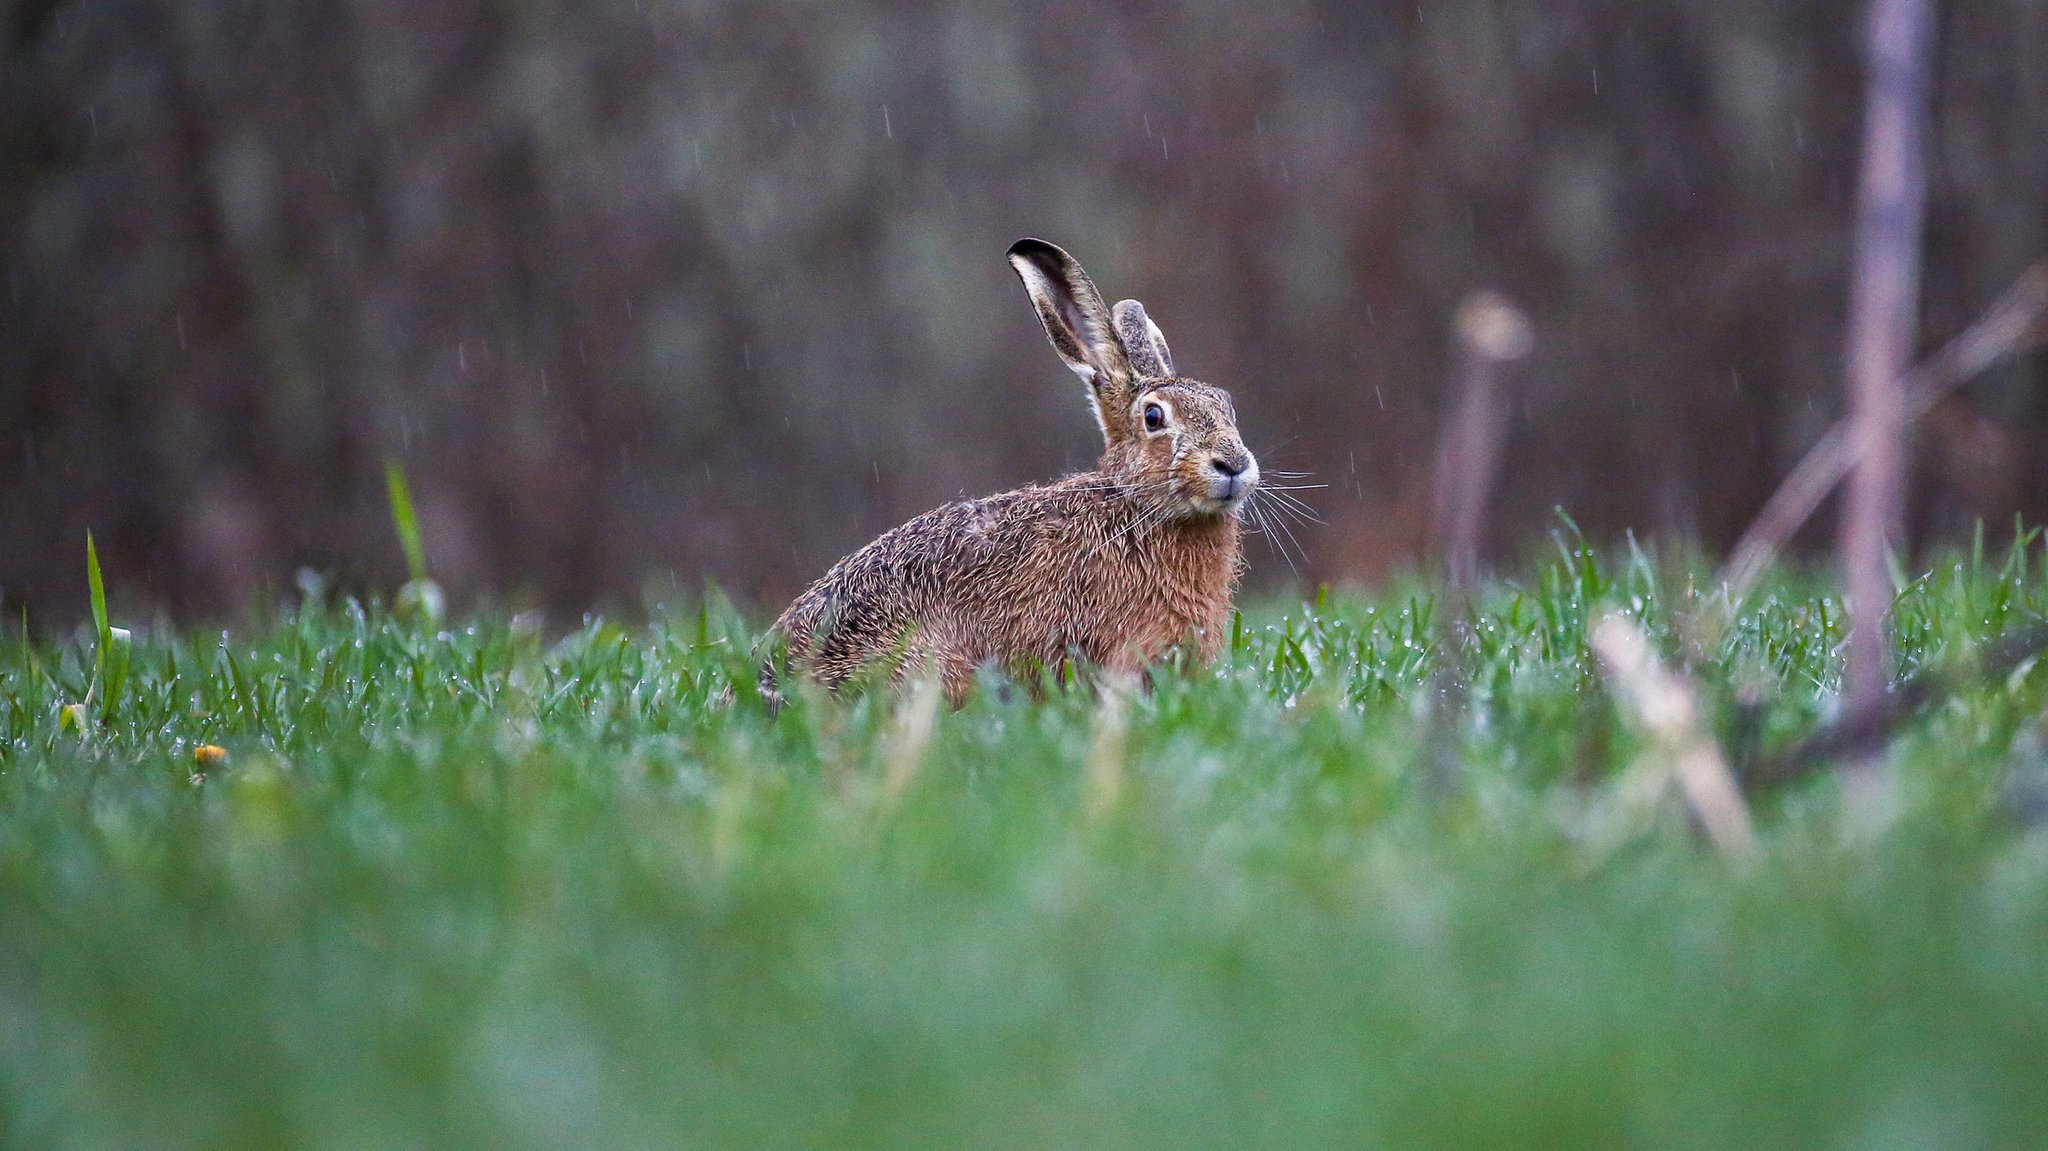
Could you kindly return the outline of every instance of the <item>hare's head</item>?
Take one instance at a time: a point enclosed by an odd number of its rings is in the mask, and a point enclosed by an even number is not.
[[[1067,252],[1045,241],[1026,238],[1012,245],[1007,256],[1024,284],[1056,352],[1084,382],[1105,442],[1103,469],[1165,514],[1183,518],[1234,515],[1259,483],[1259,466],[1239,435],[1230,395],[1222,389],[1175,375],[1167,343],[1138,300],[1124,300],[1109,310],[1086,272]]]

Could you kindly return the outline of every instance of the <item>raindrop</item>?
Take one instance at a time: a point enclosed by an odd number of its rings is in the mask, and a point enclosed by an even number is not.
[[[92,138],[97,139],[99,134],[96,105],[88,105],[88,113],[90,124],[90,129]]]
[[[890,108],[885,102],[881,107],[885,133],[885,137],[893,140],[893,128],[890,115]]]
[[[175,315],[175,326],[178,345],[181,352],[188,350],[188,340],[183,313]]]
[[[465,375],[467,370],[466,355],[466,344],[458,342],[458,372]]]

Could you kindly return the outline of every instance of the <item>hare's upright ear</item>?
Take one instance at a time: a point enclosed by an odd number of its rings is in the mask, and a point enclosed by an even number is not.
[[[1028,237],[1015,242],[1008,251],[1008,259],[1022,281],[1051,342],[1062,359],[1089,387],[1091,402],[1107,443],[1130,436],[1129,415],[1134,377],[1131,362],[1102,297],[1080,264],[1058,246]]]
[[[1175,374],[1169,348],[1159,327],[1150,319],[1141,303],[1136,300],[1124,300],[1115,305],[1113,312],[1114,326],[1130,360],[1134,373],[1140,378],[1172,378]]]

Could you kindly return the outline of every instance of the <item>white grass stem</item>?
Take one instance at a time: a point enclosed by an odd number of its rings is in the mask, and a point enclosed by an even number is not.
[[[1651,774],[1636,780],[1661,794],[1664,780],[1675,779],[1689,807],[1711,841],[1724,857],[1741,861],[1755,857],[1757,846],[1748,809],[1722,751],[1703,723],[1692,683],[1665,667],[1640,625],[1620,613],[1608,612],[1595,623],[1588,640],[1604,666],[1610,688],[1631,719],[1654,743],[1653,759],[1646,766]]]

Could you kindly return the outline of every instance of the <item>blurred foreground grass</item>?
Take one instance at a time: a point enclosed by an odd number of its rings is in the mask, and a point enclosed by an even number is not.
[[[1485,590],[1461,642],[1463,700],[1445,758],[1431,748],[1432,600],[1425,590],[1251,607],[1220,670],[1163,679],[1105,734],[1093,694],[984,691],[964,712],[921,715],[904,697],[798,701],[772,718],[755,706],[747,622],[716,602],[627,629],[597,619],[559,639],[492,617],[438,630],[319,595],[257,627],[207,635],[137,631],[126,686],[65,725],[93,680],[95,634],[0,654],[0,1145],[25,1148],[574,1147],[2033,1146],[2048,1125],[2048,837],[2028,822],[2045,795],[2043,673],[1973,674],[1984,641],[2043,614],[2043,572],[2015,554],[1952,556],[1905,590],[1895,608],[1901,670],[1962,685],[1896,740],[1898,815],[1874,833],[1851,833],[1833,780],[1823,775],[1760,800],[1761,864],[1734,868],[1704,848],[1673,803],[1647,823],[1616,816],[1616,781],[1647,747],[1615,710],[1584,643],[1588,613],[1609,604],[1639,617],[1671,660],[1691,666],[1723,742],[1780,748],[1831,717],[1839,614],[1820,586],[1785,577],[1718,633],[1687,622],[1711,612],[1682,568],[1567,546],[1552,564]]]

